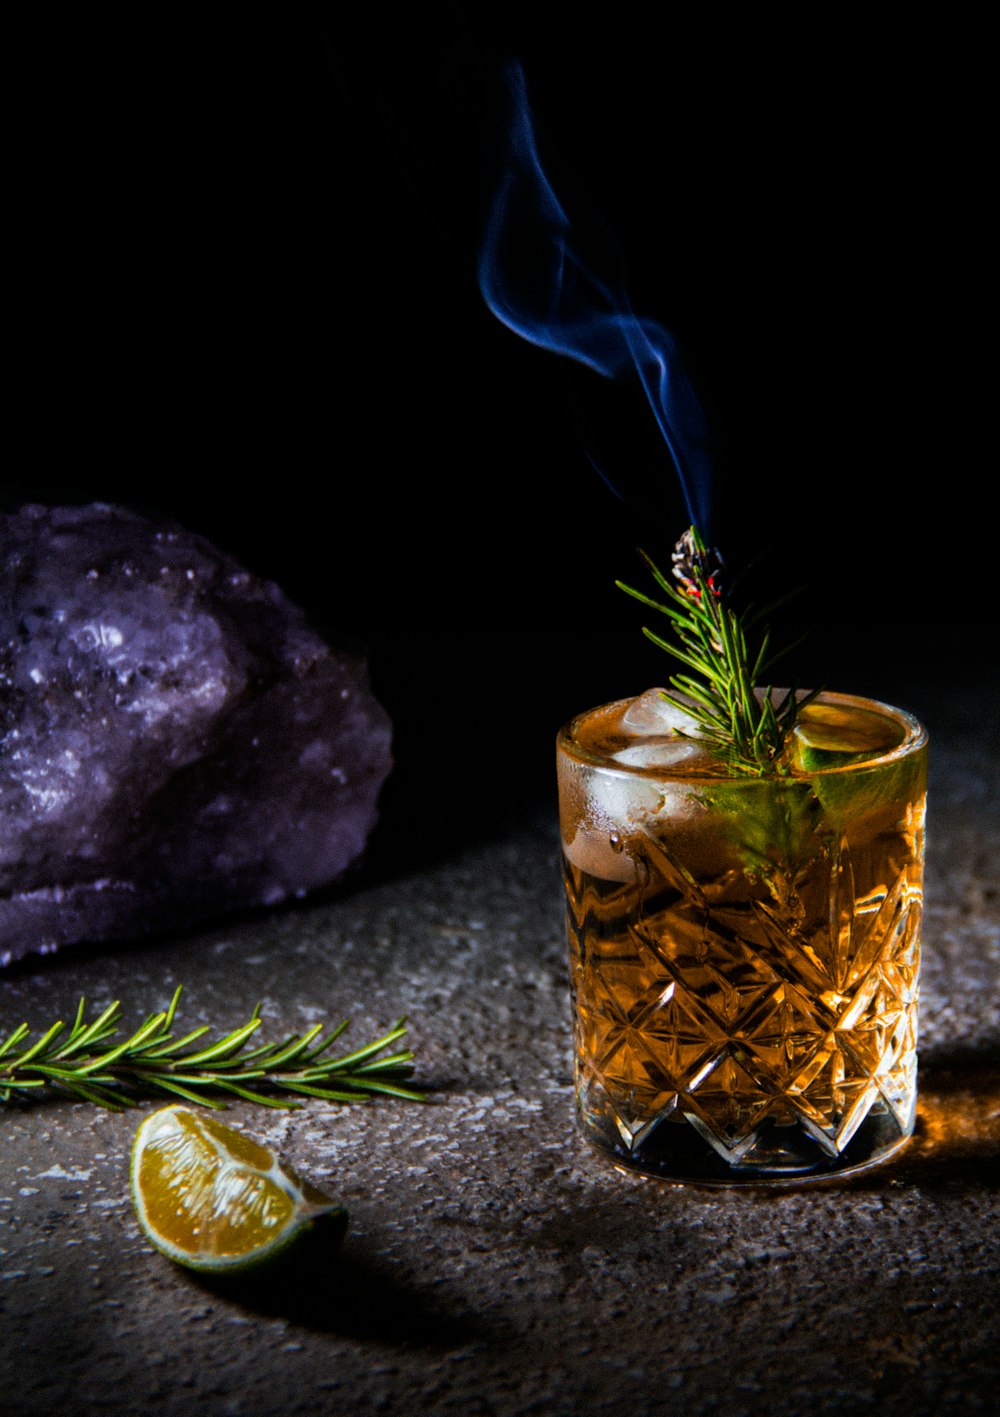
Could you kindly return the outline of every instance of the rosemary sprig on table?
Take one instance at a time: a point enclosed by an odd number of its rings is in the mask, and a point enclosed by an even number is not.
[[[410,1049],[384,1053],[406,1034],[405,1019],[371,1043],[337,1057],[324,1056],[350,1024],[345,1019],[322,1038],[323,1026],[318,1024],[303,1034],[251,1048],[247,1046],[262,1022],[259,1003],[248,1021],[213,1043],[201,1043],[211,1026],[200,1026],[175,1039],[171,1032],[181,991],[178,986],[167,1010],[152,1014],[125,1040],[109,1042],[120,1030],[121,1007],[117,1000],[88,1023],[85,998],[81,998],[72,1026],[57,1021],[31,1045],[29,1027],[22,1023],[0,1043],[0,1104],[54,1093],[118,1110],[131,1106],[137,1099],[166,1092],[209,1107],[222,1107],[218,1093],[273,1107],[299,1107],[295,1095],[337,1102],[358,1102],[378,1093],[421,1102],[425,1097],[401,1083],[412,1074]]]
[[[782,749],[802,706],[816,696],[818,689],[802,695],[789,688],[776,705],[771,685],[755,693],[755,687],[779,655],[770,653],[770,633],[766,629],[755,651],[751,652],[747,631],[760,616],[738,612],[725,601],[720,582],[721,563],[717,553],[708,549],[694,525],[681,536],[672,553],[674,586],[644,551],[640,553],[656,583],[668,598],[665,604],[617,580],[618,588],[668,617],[678,638],[676,645],[644,626],[646,637],[694,671],[671,676],[669,681],[676,693],[664,692],[700,724],[701,734],[735,771],[762,776],[782,772]]]

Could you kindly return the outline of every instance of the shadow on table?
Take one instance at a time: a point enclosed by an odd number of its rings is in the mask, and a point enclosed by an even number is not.
[[[920,1061],[917,1118],[912,1139],[896,1156],[857,1177],[831,1178],[829,1185],[876,1191],[899,1182],[931,1189],[959,1186],[996,1186],[1000,1179],[1000,1045],[986,1045],[937,1049]]]
[[[917,1122],[912,1142],[890,1168],[900,1179],[925,1186],[951,1184],[958,1180],[996,1183],[1000,1178],[1000,1044],[989,1047],[937,1050],[920,1066]]]
[[[468,1312],[457,1312],[438,1296],[390,1273],[347,1247],[341,1249],[336,1235],[326,1238],[317,1233],[280,1264],[257,1274],[225,1277],[202,1275],[193,1276],[204,1289],[261,1317],[283,1318],[302,1328],[390,1346],[448,1351],[496,1335],[496,1329]]]

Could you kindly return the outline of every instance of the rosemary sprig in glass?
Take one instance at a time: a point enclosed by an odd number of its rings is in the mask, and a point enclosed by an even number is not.
[[[737,611],[725,601],[720,582],[721,563],[716,552],[709,550],[694,525],[681,536],[672,553],[674,586],[645,552],[639,551],[659,588],[669,597],[665,604],[618,580],[618,588],[668,617],[678,638],[676,645],[644,626],[646,637],[692,670],[669,677],[675,693],[664,692],[700,724],[701,735],[735,771],[760,776],[784,772],[782,750],[800,709],[821,691],[817,689],[801,695],[792,687],[775,703],[773,686],[755,689],[780,654],[770,654],[770,633],[766,628],[755,651],[751,651],[748,630],[763,615]]]
[[[272,1107],[300,1107],[295,1095],[337,1102],[359,1102],[379,1093],[420,1102],[427,1099],[401,1082],[412,1074],[410,1049],[384,1053],[406,1034],[405,1019],[374,1041],[339,1057],[324,1056],[350,1024],[345,1019],[322,1038],[323,1026],[318,1024],[305,1033],[248,1049],[248,1044],[262,1022],[259,1003],[248,1021],[215,1042],[201,1044],[211,1025],[202,1025],[175,1039],[171,1032],[181,991],[178,986],[167,1010],[152,1014],[125,1040],[109,1042],[120,1030],[121,1007],[117,1000],[88,1022],[85,998],[81,998],[72,1026],[57,1021],[31,1045],[29,1027],[22,1023],[0,1043],[0,1104],[55,1093],[120,1111],[142,1098],[165,1092],[211,1108],[223,1107],[219,1093]]]

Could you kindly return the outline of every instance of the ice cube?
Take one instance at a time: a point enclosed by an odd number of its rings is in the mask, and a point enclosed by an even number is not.
[[[572,841],[566,845],[567,855],[575,864],[603,879],[624,881],[635,879],[635,856],[642,853],[641,840],[646,834],[656,836],[671,824],[675,827],[690,821],[697,808],[697,785],[685,782],[679,773],[677,781],[663,780],[630,771],[623,765],[622,772],[606,769],[589,775],[587,783],[587,808]],[[626,755],[648,750],[649,757],[644,766],[669,767],[665,762],[653,762],[657,754],[681,752],[687,762],[690,752],[707,761],[703,745],[662,739],[622,751]]]
[[[683,763],[687,763],[689,772],[698,758],[706,765],[711,762],[703,742],[681,737],[651,737],[647,740],[616,751],[611,755],[612,761],[631,766],[659,769],[671,769]]]
[[[578,868],[599,879],[608,881],[633,882],[638,878],[636,863],[627,848],[628,839],[617,832],[591,829],[581,825],[571,840],[565,842],[564,847],[567,859]]]
[[[665,697],[665,691],[661,688],[651,688],[636,698],[622,715],[621,724],[624,731],[639,735],[670,735],[678,732],[698,737],[699,727],[697,720],[671,699]]]
[[[696,798],[691,785],[683,777],[714,767],[704,740],[697,739],[698,721],[654,687],[627,704],[609,706],[593,715],[593,732],[585,722],[578,730],[578,738],[591,762],[603,764],[599,767],[562,760],[560,789],[564,803],[574,805],[564,813],[564,848],[570,861],[592,875],[609,881],[635,881],[644,837],[662,829],[666,822],[690,818]],[[653,770],[648,777],[641,769]]]
[[[652,688],[633,700],[621,715],[618,726],[620,732],[634,739],[628,746],[614,750],[609,755],[612,760],[626,766],[671,769],[686,763],[690,772],[696,760],[706,758],[706,745],[700,737],[700,726],[697,720],[679,704],[664,696],[664,689]]]

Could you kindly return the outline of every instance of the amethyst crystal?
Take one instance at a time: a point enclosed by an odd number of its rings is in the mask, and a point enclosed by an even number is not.
[[[364,660],[326,644],[276,586],[260,580],[204,539],[173,526],[161,527],[117,506],[26,507],[0,521],[0,963],[76,941],[122,938],[191,924],[233,908],[275,903],[333,882],[361,855],[377,816],[377,797],[391,767],[389,718],[370,692]]]

